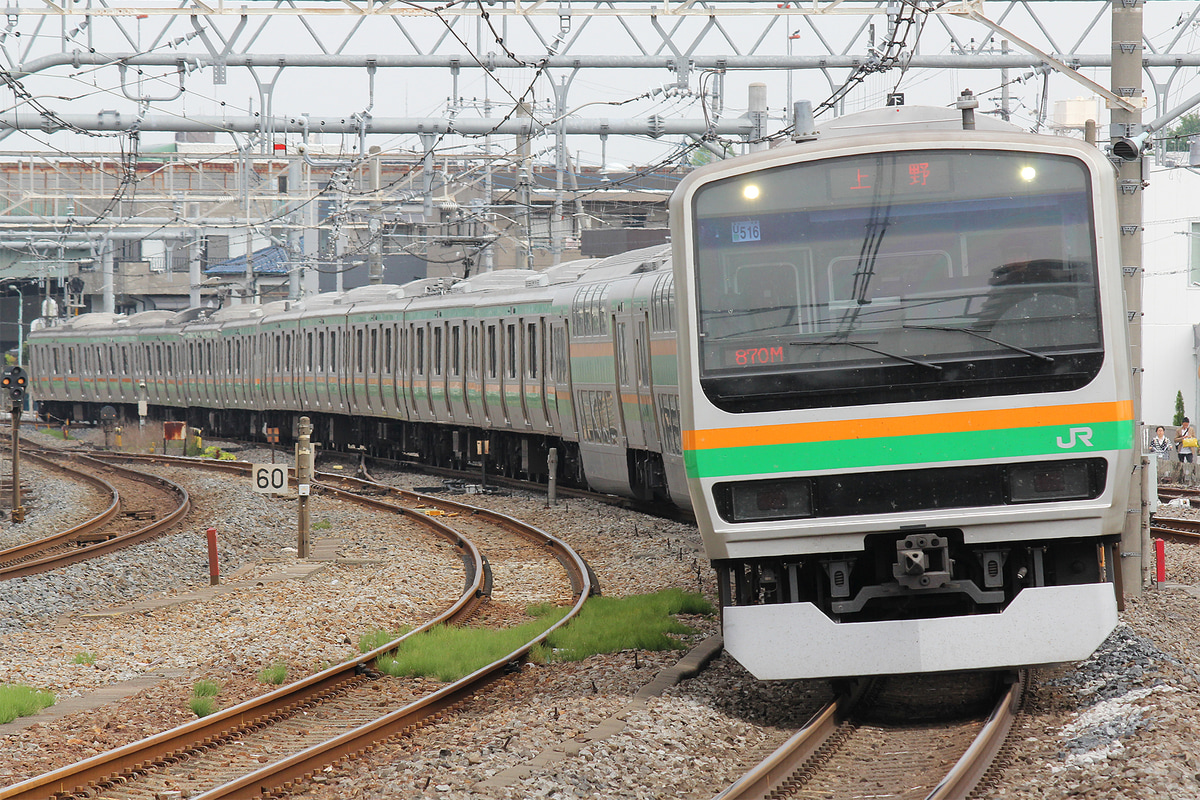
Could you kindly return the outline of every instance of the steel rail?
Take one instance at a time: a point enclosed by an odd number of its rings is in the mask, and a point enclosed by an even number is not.
[[[0,790],[0,800],[30,800],[89,792],[89,787],[103,787],[127,775],[135,774],[179,759],[188,752],[286,715],[296,708],[333,693],[358,678],[366,667],[381,655],[395,649],[405,639],[439,624],[470,614],[485,592],[487,577],[482,555],[475,545],[432,518],[420,514],[424,523],[452,541],[470,564],[463,591],[453,604],[440,614],[401,637],[356,658],[227,709]],[[202,466],[213,468],[211,463]]]
[[[395,650],[404,640],[441,623],[469,615],[487,591],[488,574],[479,550],[450,526],[426,514],[323,483],[317,486],[353,501],[407,515],[453,542],[470,562],[466,589],[449,609],[409,633],[352,660],[223,711],[61,769],[0,790],[0,800],[25,800],[91,791],[89,787],[113,786],[127,776],[175,761],[190,750],[202,748],[279,717],[317,697],[331,693],[354,680],[381,655]],[[565,618],[519,648],[475,672],[419,700],[367,724],[199,796],[206,798],[260,797],[265,788],[277,788],[360,751],[447,709],[504,674],[510,664],[526,657],[531,649],[578,614],[593,589],[589,567],[566,543],[542,531],[495,512],[424,495],[395,490],[424,504],[455,508],[488,517],[499,524],[523,527],[523,534],[552,548],[558,560],[570,562],[575,602]],[[250,465],[243,462],[220,462],[159,456],[135,459],[167,461],[218,470],[247,472]],[[339,476],[331,476],[376,490],[393,488]]]
[[[1150,529],[1151,538],[1159,538],[1170,541],[1188,544],[1196,544],[1200,539],[1200,520],[1155,517]]]
[[[176,508],[166,516],[134,531],[69,551],[50,555],[40,559],[34,558],[0,569],[0,578],[5,580],[37,574],[106,555],[161,535],[183,519],[190,510],[190,497],[185,489],[167,480],[113,464],[105,464],[106,467],[121,473],[126,478],[162,488],[179,499]],[[49,546],[49,540],[53,540],[54,546],[68,542],[63,533],[58,535],[22,546],[39,545],[44,549]],[[69,532],[75,537],[100,527],[101,523],[94,519],[81,526],[86,530],[73,529]],[[120,508],[119,495],[110,507],[111,513],[104,522],[110,522]],[[84,460],[90,457],[78,456]]]
[[[110,499],[109,505],[103,512],[80,524],[59,533],[13,546],[0,551],[0,562],[9,562],[23,560],[42,550],[68,542],[74,537],[91,531],[105,524],[117,515],[121,506],[119,493],[113,485],[96,475],[78,470],[51,460],[26,452],[22,458],[36,461],[44,467],[68,473],[78,480],[91,484],[107,494]],[[4,575],[4,569],[0,567],[0,576]]]
[[[803,766],[836,731],[845,715],[848,702],[847,698],[838,698],[820,710],[797,732],[766,758],[714,798],[714,800],[759,800],[767,798],[792,775]]]
[[[984,778],[1005,743],[1022,704],[1024,691],[1028,681],[1028,671],[1021,670],[988,718],[983,728],[963,755],[949,772],[927,797],[926,800],[965,800]]]
[[[842,722],[872,685],[868,682],[856,686],[851,694],[843,695],[820,710],[795,734],[782,745],[738,780],[716,796],[713,800],[765,800],[773,797],[838,732]],[[1021,671],[1018,677],[1000,699],[968,749],[927,797],[927,800],[942,800],[965,799],[984,776],[1005,742],[1021,703],[1028,673]]]

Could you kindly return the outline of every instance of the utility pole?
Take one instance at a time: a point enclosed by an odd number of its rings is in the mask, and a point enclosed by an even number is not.
[[[371,146],[369,151],[371,199],[369,203],[368,224],[370,239],[368,250],[369,255],[368,268],[368,283],[372,285],[383,284],[382,227],[382,202],[380,197],[381,185],[381,149],[377,146]]]
[[[307,559],[309,555],[310,533],[310,513],[308,504],[314,469],[314,456],[311,440],[312,427],[308,415],[299,418],[298,431],[298,439],[296,447],[296,467],[298,502],[298,558]]]
[[[1142,452],[1143,430],[1141,400],[1142,376],[1142,288],[1143,156],[1139,151],[1133,159],[1113,157],[1118,173],[1118,214],[1120,229],[1119,241],[1124,292],[1127,304],[1130,351],[1135,461],[1134,472],[1121,548],[1120,565],[1123,591],[1133,595],[1140,594],[1145,583],[1149,581],[1151,566],[1147,499],[1144,486],[1148,463]],[[1142,75],[1143,0],[1120,0],[1112,4],[1112,54],[1111,91],[1129,102],[1132,111],[1110,102],[1110,139],[1113,143],[1137,137],[1142,133],[1143,80]]]

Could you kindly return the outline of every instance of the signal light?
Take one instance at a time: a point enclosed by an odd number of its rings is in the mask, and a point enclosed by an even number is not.
[[[0,389],[7,393],[13,402],[20,401],[23,397],[27,387],[27,376],[23,369],[19,367],[13,367],[4,376],[0,381]]]

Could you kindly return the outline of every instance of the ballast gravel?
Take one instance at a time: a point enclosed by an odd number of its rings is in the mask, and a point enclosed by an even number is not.
[[[447,546],[416,529],[319,496],[312,498],[315,535],[339,540],[338,557],[306,578],[272,583],[270,575],[296,564],[294,502],[255,494],[230,477],[163,467],[161,473],[187,487],[197,508],[180,530],[124,553],[2,585],[0,593],[0,683],[24,683],[53,692],[64,702],[141,675],[151,684],[131,698],[54,719],[28,718],[0,727],[0,787],[187,721],[192,685],[201,678],[220,682],[219,705],[226,706],[269,689],[257,675],[271,664],[286,663],[289,681],[356,653],[359,634],[419,622],[449,602],[462,586],[462,566]],[[298,794],[315,798],[711,798],[787,737],[830,693],[824,682],[758,682],[724,655],[699,675],[639,704],[632,695],[681,654],[624,652],[571,664],[529,665],[463,707],[454,717],[377,748],[365,758],[328,770]],[[982,796],[1010,798],[1183,798],[1200,796],[1200,551],[1168,543],[1167,582],[1128,599],[1121,626],[1092,658],[1081,664],[1038,671],[997,780]],[[527,520],[563,538],[589,560],[606,594],[615,596],[675,587],[712,594],[713,581],[694,528],[573,499],[547,509],[544,497],[515,494],[467,498]],[[85,488],[23,468],[36,499],[23,526],[0,520],[0,548],[58,527],[89,502]],[[204,530],[217,527],[222,576],[246,584],[234,593],[132,613],[116,613],[124,605],[147,598],[180,599],[209,583]],[[699,618],[689,646],[717,629],[714,620]],[[424,487],[438,480],[375,475]],[[270,456],[247,450],[238,457],[259,462]],[[1196,511],[1162,508],[1162,514]]]

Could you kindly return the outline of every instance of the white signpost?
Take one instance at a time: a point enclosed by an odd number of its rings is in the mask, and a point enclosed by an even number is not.
[[[288,492],[288,467],[284,464],[269,464],[252,464],[252,487],[255,492],[264,493],[284,494]]]

